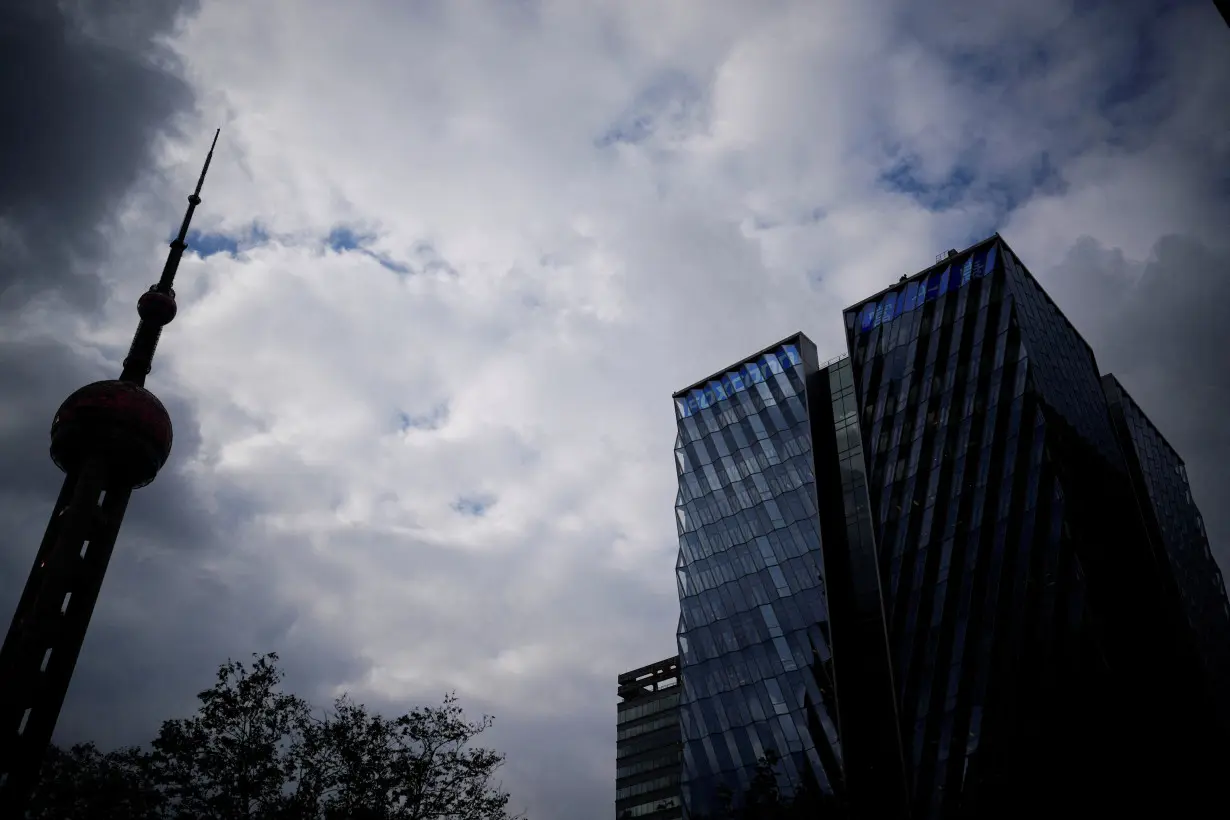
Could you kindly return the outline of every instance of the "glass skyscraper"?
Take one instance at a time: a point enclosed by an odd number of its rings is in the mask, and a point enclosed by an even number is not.
[[[992,239],[846,311],[845,320],[864,434],[871,498],[907,765],[916,816],[934,816],[956,804],[974,817],[979,788],[1014,767],[1022,774],[1045,764],[1047,754],[1033,743],[1071,717],[1066,736],[1079,734],[1084,721],[1073,717],[1090,704],[1096,672],[1080,668],[1091,659],[1084,578],[1073,550],[1064,489],[1048,456],[1049,423],[1066,421],[1086,448],[1112,460],[1118,456],[1107,418],[1097,423],[1101,388],[1090,351],[1030,282],[1018,281],[998,242]],[[1061,767],[1025,776],[1024,782],[1050,783]],[[1044,410],[1041,393],[1052,395],[1062,414],[1056,420]],[[1065,679],[1068,698],[1051,698],[1057,678]],[[1006,807],[979,806],[988,817]]]
[[[683,798],[691,817],[713,812],[720,791],[745,792],[758,761],[773,753],[780,757],[779,780],[784,794],[838,808],[851,792],[876,791],[876,800],[891,804],[904,794],[889,665],[862,463],[852,373],[845,357],[820,364],[813,343],[800,333],[676,395],[679,553],[677,572],[681,609],[678,631],[683,687],[680,705],[684,753]],[[837,732],[839,719],[874,747],[866,760],[861,747],[846,761]],[[838,711],[833,646],[850,648],[845,673],[850,695]],[[836,632],[830,619],[834,605],[846,616]],[[833,601],[826,592],[826,571],[838,582]],[[888,789],[876,780],[888,774]],[[888,755],[887,766],[872,758]]]
[[[1207,782],[1203,749],[1218,738],[1203,729],[1211,718],[1182,626],[1145,525],[1093,352],[1000,237],[994,236],[845,311],[845,321],[860,412],[903,738],[915,817],[1024,815],[1061,808],[1105,812],[1119,801],[1138,810],[1151,802],[1173,809]]]
[[[766,750],[781,754],[780,784],[786,793],[813,791],[835,815],[916,817],[1008,817],[1150,808],[1194,817],[1225,758],[1226,737],[1217,707],[1230,610],[1178,458],[1118,384],[1101,376],[1093,351],[997,234],[845,310],[848,356],[822,363],[801,333],[676,394],[678,498],[683,804],[689,817],[711,812],[722,787],[742,792]]]
[[[836,731],[828,614],[823,581],[804,355],[815,361],[814,349],[799,335],[676,395],[679,553],[677,571],[681,611],[678,634],[683,680],[681,711],[685,774],[683,793],[689,815],[714,812],[720,787],[746,791],[758,759],[773,751],[782,757],[782,777],[786,788],[808,787],[832,794],[840,789],[841,753]]]

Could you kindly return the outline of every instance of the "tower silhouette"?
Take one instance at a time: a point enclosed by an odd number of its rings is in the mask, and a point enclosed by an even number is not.
[[[168,458],[172,444],[172,424],[164,405],[143,386],[163,327],[174,319],[177,308],[172,284],[186,245],[186,236],[218,138],[217,131],[159,281],[138,299],[139,322],[119,379],[94,382],[72,393],[58,409],[51,426],[50,458],[67,474],[0,653],[0,818],[20,818],[38,779],[132,491],[151,483]]]

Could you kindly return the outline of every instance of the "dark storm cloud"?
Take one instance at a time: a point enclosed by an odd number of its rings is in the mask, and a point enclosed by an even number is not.
[[[367,667],[357,660],[353,648],[341,641],[324,640],[319,631],[305,624],[302,613],[292,606],[270,599],[268,579],[274,569],[256,555],[242,573],[206,572],[199,563],[171,553],[153,554],[139,561],[130,555],[120,559],[121,544],[110,569],[57,730],[58,742],[95,741],[105,748],[123,744],[143,744],[153,739],[163,719],[188,716],[197,709],[195,694],[213,684],[218,665],[229,658],[248,661],[253,653],[278,651],[289,689],[322,706],[331,701],[331,686],[362,677]],[[216,560],[240,545],[218,546],[212,556]]]
[[[49,428],[59,402],[73,390],[91,380],[89,368],[68,348],[53,342],[26,343],[8,343],[0,347],[0,369],[5,385],[4,406],[6,423],[0,429],[0,493],[25,501],[35,502],[56,497],[63,477],[48,458]]]
[[[100,296],[98,281],[89,270],[106,248],[100,225],[146,166],[155,137],[195,103],[185,82],[170,69],[170,58],[155,42],[193,2],[59,3],[48,0],[8,0],[0,6],[0,108],[6,119],[0,135],[0,309],[15,309],[33,294],[50,289],[61,290],[70,301],[92,306]]]
[[[1230,302],[1230,251],[1213,249],[1192,237],[1166,236],[1157,243],[1148,262],[1135,264],[1091,239],[1082,239],[1071,249],[1063,263],[1050,273],[1047,286],[1093,347],[1101,369],[1115,374],[1186,462],[1194,497],[1204,517],[1213,550],[1223,568],[1230,572],[1230,426],[1226,422],[1230,398],[1230,325],[1225,313]]]
[[[1211,6],[1202,0],[1112,0],[1021,2],[1014,0],[944,0],[937,4],[902,4],[894,22],[899,38],[912,47],[920,47],[942,67],[944,93],[960,103],[955,110],[939,110],[926,127],[943,138],[904,141],[891,149],[881,184],[911,196],[922,206],[934,211],[975,202],[990,206],[1000,218],[1034,198],[1066,193],[1071,162],[1084,157],[1133,154],[1164,144],[1185,155],[1179,161],[1200,169],[1189,193],[1193,200],[1220,186],[1223,194],[1229,190],[1224,147],[1230,112],[1223,95],[1227,74],[1225,35]],[[1221,152],[1221,162],[1210,162],[1209,151]]]

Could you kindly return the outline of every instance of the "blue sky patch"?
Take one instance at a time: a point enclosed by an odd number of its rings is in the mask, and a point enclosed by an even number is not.
[[[927,182],[917,177],[917,166],[913,160],[906,159],[897,163],[888,171],[881,175],[880,181],[888,190],[908,195],[920,205],[930,211],[935,212],[946,210],[960,202],[974,182],[974,175],[971,169],[959,164],[950,171],[947,177],[937,182]]]
[[[241,251],[260,246],[268,242],[270,237],[266,229],[258,223],[254,222],[246,230],[234,234],[226,233],[204,232],[197,230],[189,230],[186,239],[188,250],[204,259],[222,252],[233,257]],[[168,242],[173,240],[175,236],[170,236]]]
[[[887,190],[907,195],[918,204],[933,212],[940,212],[964,203],[978,202],[991,205],[994,221],[1013,211],[1035,195],[1062,195],[1067,185],[1049,152],[1042,151],[1010,172],[991,178],[976,172],[977,156],[958,164],[945,178],[937,182],[924,181],[916,175],[916,162],[910,159],[903,159],[880,177],[880,183]],[[980,239],[982,234],[975,232]]]
[[[642,142],[650,136],[653,130],[653,118],[647,115],[641,115],[629,120],[618,122],[609,128],[595,143],[600,147],[609,147],[617,143],[636,144]]]
[[[203,233],[196,231],[190,231],[186,239],[188,248],[202,258],[207,258],[216,254],[223,253],[233,256],[238,253],[239,245],[238,240],[233,237],[224,234],[210,233]]]
[[[703,97],[699,86],[684,72],[674,70],[662,72],[642,89],[628,107],[594,142],[598,148],[607,148],[618,143],[637,144],[648,141],[662,123],[681,119]]]
[[[360,232],[349,226],[339,225],[333,228],[325,239],[326,246],[331,250],[338,253],[357,252],[374,260],[387,270],[402,275],[411,273],[413,269],[407,264],[399,261],[384,253],[373,250],[369,247],[377,238],[376,233]]]
[[[387,270],[401,275],[405,275],[411,273],[411,269],[409,265],[395,260],[387,255],[364,249],[360,252],[371,258]]]
[[[462,496],[452,503],[452,509],[461,514],[468,517],[482,517],[494,504],[496,500],[494,497],[485,495],[476,495],[474,496]]]
[[[413,429],[424,430],[432,430],[439,429],[447,419],[449,414],[449,402],[441,402],[426,413],[417,415],[412,415],[402,411],[398,413],[398,420],[402,433]]]
[[[418,242],[412,251],[419,261],[420,272],[428,274],[441,275],[448,277],[455,277],[459,275],[457,270],[445,259],[441,256],[434,246],[427,242]]]
[[[358,234],[354,229],[348,226],[335,226],[325,240],[328,246],[333,250],[340,253],[355,250],[362,250],[376,238],[373,234]]]

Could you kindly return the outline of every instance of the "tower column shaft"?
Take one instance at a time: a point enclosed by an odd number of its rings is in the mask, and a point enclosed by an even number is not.
[[[196,206],[200,201],[199,197],[194,195],[189,197],[189,206],[179,233],[170,245],[170,250],[156,289],[162,292],[169,292],[180,261],[187,246],[186,242],[188,227]]]
[[[141,321],[132,341],[129,352],[123,363],[123,371],[119,380],[135,383],[144,387],[146,377],[152,368],[152,362],[162,330],[160,326],[149,322]]]
[[[48,533],[54,530],[54,539],[48,550],[40,549],[40,558],[29,580],[0,655],[0,737],[2,741],[0,763],[0,817],[19,816],[9,812],[21,806],[34,785],[70,682],[131,491],[126,489],[108,490],[100,505],[105,486],[105,468],[99,462],[87,465],[73,482],[68,504],[56,507]]]

